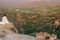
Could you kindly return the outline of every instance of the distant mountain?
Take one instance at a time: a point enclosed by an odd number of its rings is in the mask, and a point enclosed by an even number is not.
[[[60,0],[56,1],[58,0],[38,0],[40,1],[35,1],[31,3],[28,4],[28,7],[34,7],[44,5],[42,6],[50,5],[55,4],[53,5],[60,3]]]
[[[56,1],[58,0],[39,0],[41,1],[37,1],[30,3],[30,5],[33,4],[33,5],[36,4],[34,5],[41,4],[55,4],[60,3],[60,0]]]
[[[60,0],[0,0],[0,6],[23,6],[30,5],[34,5],[45,4],[58,3],[60,3]]]
[[[30,1],[22,0],[0,0],[0,6],[23,6],[29,4],[27,3],[32,3]]]

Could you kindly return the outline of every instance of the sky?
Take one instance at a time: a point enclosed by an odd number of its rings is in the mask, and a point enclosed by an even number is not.
[[[12,5],[22,5],[26,4],[30,2],[32,2],[32,0],[0,0],[0,6],[5,6],[9,5],[7,6]],[[35,0],[33,0],[33,1],[34,1]]]
[[[26,4],[37,1],[45,1],[56,2],[60,2],[60,0],[0,0],[0,6],[3,5],[22,5]]]

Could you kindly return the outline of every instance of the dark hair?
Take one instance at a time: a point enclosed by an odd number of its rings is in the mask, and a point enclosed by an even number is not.
[[[56,21],[52,21],[52,24],[56,23],[54,22]]]
[[[56,20],[60,19],[59,17],[56,17],[55,20]]]
[[[55,21],[60,19],[59,17],[55,17],[57,18],[53,19],[52,24],[56,23],[55,22]]]
[[[5,13],[3,16],[7,16]]]

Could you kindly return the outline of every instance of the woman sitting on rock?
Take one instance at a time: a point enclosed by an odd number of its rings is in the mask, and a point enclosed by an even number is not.
[[[8,24],[9,22],[5,13],[3,17],[2,18],[2,22],[1,20],[0,24]]]

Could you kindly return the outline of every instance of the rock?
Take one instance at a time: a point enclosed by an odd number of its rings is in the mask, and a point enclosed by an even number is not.
[[[0,37],[4,37],[8,34],[13,34],[14,32],[10,30],[6,29],[4,29],[0,28]]]
[[[2,38],[0,38],[0,40],[5,40]]]
[[[6,29],[0,29],[0,33],[1,35],[0,36],[1,40],[39,40],[37,38],[30,36],[22,34],[14,33],[13,31]]]
[[[10,34],[8,35],[7,35],[3,38],[6,40],[38,40],[38,39],[31,36],[26,35],[22,34]]]
[[[12,30],[9,29],[14,28],[15,30],[16,31],[16,30],[12,24],[7,24],[1,25],[0,23],[0,40],[39,40],[37,38],[30,36],[22,34],[18,34],[17,31],[16,33]]]
[[[12,31],[18,33],[18,30],[14,27],[15,26],[11,23],[7,24],[0,24],[0,28],[7,29]]]

